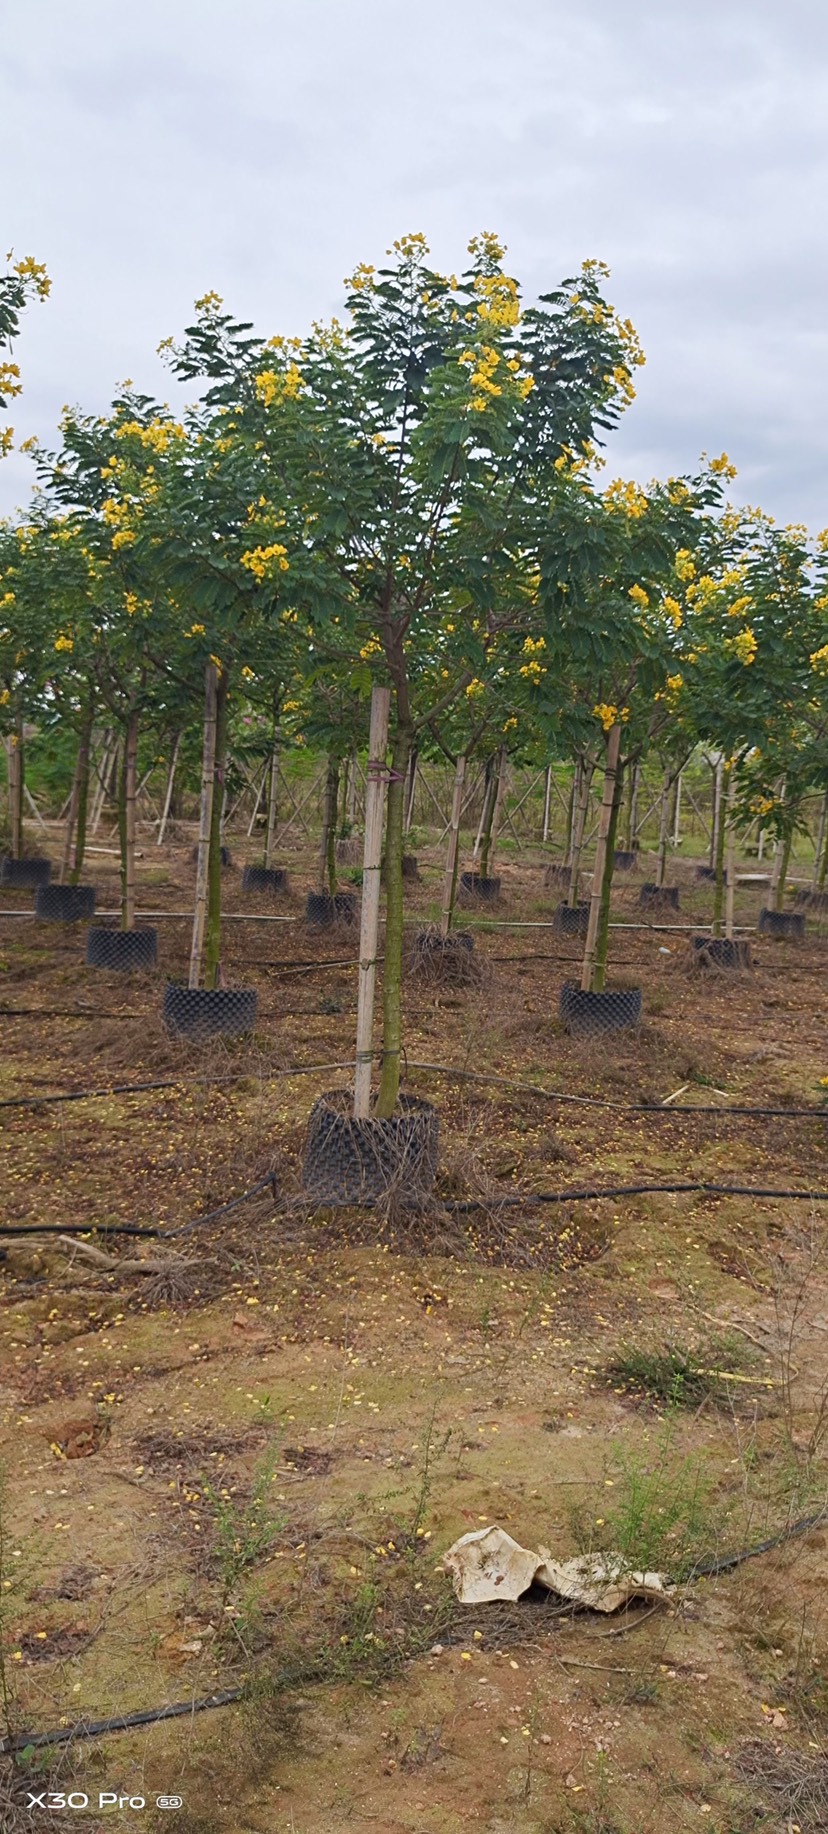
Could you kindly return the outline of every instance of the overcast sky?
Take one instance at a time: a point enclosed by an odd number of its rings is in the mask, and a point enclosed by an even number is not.
[[[472,233],[496,229],[528,299],[572,273],[587,255],[610,263],[609,298],[638,326],[648,363],[637,375],[638,398],[609,444],[606,476],[648,477],[693,466],[701,451],[727,451],[739,467],[738,498],[820,530],[828,521],[828,345],[825,230],[828,189],[828,8],[810,0],[530,0],[5,0],[0,13],[0,230],[6,247],[46,262],[54,284],[49,301],[31,308],[17,350],[26,389],[12,416],[20,437],[36,432],[49,444],[64,401],[102,411],[123,378],[169,399],[171,384],[155,352],[159,339],[188,323],[193,299],[211,288],[265,333],[296,333],[342,309],[342,279],[361,259],[380,265],[389,242],[408,229],[425,231],[437,265],[456,270]],[[0,465],[0,512],[26,501],[33,473],[17,453]]]

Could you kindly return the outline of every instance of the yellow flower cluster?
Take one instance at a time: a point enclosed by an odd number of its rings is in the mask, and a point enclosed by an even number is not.
[[[613,511],[619,511],[631,519],[639,519],[646,514],[648,503],[646,493],[635,482],[618,479],[609,484],[604,493],[604,498],[608,508]]]
[[[741,616],[750,604],[750,595],[744,595],[738,598],[729,606],[727,615],[733,618]]]
[[[468,698],[473,699],[477,698],[485,692],[484,684],[478,678],[474,678],[467,686],[465,691]]]
[[[56,639],[54,645],[55,652],[72,652],[74,648],[74,640],[69,634],[61,633]]]
[[[514,279],[502,273],[491,275],[478,275],[475,280],[475,291],[479,297],[478,316],[484,324],[497,328],[513,328],[519,323],[521,315],[517,284]]]
[[[593,716],[599,719],[605,733],[609,732],[616,723],[626,723],[629,718],[629,707],[619,709],[616,705],[604,703],[597,703],[592,710]]]
[[[681,628],[683,621],[683,616],[681,607],[678,601],[673,597],[669,595],[665,595],[662,602],[662,608],[671,619],[673,627],[676,631]]]
[[[7,361],[0,363],[0,396],[15,397],[21,394],[22,390],[19,367],[15,362]]]
[[[694,579],[696,570],[695,565],[689,550],[680,548],[675,556],[674,569],[679,580],[686,582]]]
[[[160,455],[166,453],[172,444],[185,440],[186,436],[184,427],[178,423],[162,421],[157,419],[151,421],[145,426],[135,419],[122,422],[115,430],[115,437],[119,439],[136,438],[143,448]],[[109,460],[110,467],[114,467],[117,462],[114,458]]]
[[[22,279],[32,281],[40,298],[46,298],[51,290],[51,281],[48,276],[45,266],[35,261],[33,257],[28,256],[16,263],[13,271]]]
[[[649,607],[650,601],[649,596],[645,589],[639,584],[634,584],[629,590],[628,595],[641,610],[645,610]]]
[[[274,543],[266,547],[259,546],[242,554],[240,564],[260,582],[280,571],[287,571],[289,567],[286,548],[282,544]]]
[[[373,290],[374,282],[375,268],[367,263],[360,263],[351,276],[346,276],[343,284],[353,291]]]
[[[13,446],[14,440],[14,430],[11,426],[0,430],[0,456],[6,456]]]
[[[718,458],[714,459],[709,462],[709,467],[712,472],[719,474],[731,480],[737,476],[737,467],[731,462],[726,453],[722,453]]]
[[[683,685],[683,676],[680,673],[668,676],[666,682],[666,686],[671,694],[677,694]]]
[[[747,626],[733,638],[727,640],[725,646],[745,667],[753,663],[758,649],[758,642],[751,627]]]
[[[365,661],[369,660],[372,656],[382,652],[382,645],[380,640],[375,637],[371,637],[366,644],[361,648],[359,653],[361,660]]]
[[[534,640],[531,636],[527,636],[524,641],[522,648],[523,654],[532,656],[542,652],[547,648],[543,635]]]
[[[184,633],[186,637],[191,637],[205,634],[206,628],[202,623],[195,623],[191,626],[190,630]]]
[[[517,728],[518,724],[518,719],[514,716],[507,719],[502,728],[502,732],[506,733]]]
[[[607,384],[612,383],[617,390],[622,393],[628,402],[632,402],[635,398],[636,392],[629,369],[624,365],[616,365],[611,372],[606,373],[604,379]]]
[[[810,655],[810,664],[817,674],[828,676],[828,642]]]
[[[256,394],[267,409],[287,399],[297,399],[303,386],[300,372],[296,364],[292,361],[283,373],[267,370],[261,372],[255,377]]]
[[[199,312],[212,315],[217,314],[223,303],[223,298],[215,291],[211,290],[195,301],[195,309]]]
[[[519,669],[519,675],[535,684],[537,684],[547,672],[546,668],[534,657],[531,661],[523,665]]]
[[[244,665],[241,670],[241,675],[244,680],[251,681],[255,679],[255,675],[253,670],[248,665]]]

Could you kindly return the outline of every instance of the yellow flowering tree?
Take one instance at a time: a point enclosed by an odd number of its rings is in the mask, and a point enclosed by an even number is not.
[[[7,256],[5,273],[0,273],[0,412],[5,412],[9,402],[21,394],[22,384],[19,366],[13,359],[13,349],[23,311],[31,299],[46,299],[51,289],[51,282],[44,266],[29,256],[15,262],[12,253]],[[14,428],[0,428],[0,458],[11,450],[14,439]]]

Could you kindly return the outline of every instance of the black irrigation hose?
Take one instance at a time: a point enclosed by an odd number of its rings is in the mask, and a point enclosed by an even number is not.
[[[530,1207],[536,1204],[557,1204],[588,1200],[654,1194],[700,1193],[729,1196],[735,1195],[766,1199],[802,1200],[814,1202],[828,1202],[828,1191],[816,1191],[739,1186],[700,1182],[651,1183],[598,1188],[567,1189],[560,1192],[525,1192],[459,1202],[450,1200],[443,1207],[453,1213],[465,1213],[483,1209],[497,1209],[507,1207]]]
[[[70,1224],[0,1226],[0,1238],[39,1234],[80,1235],[98,1234],[103,1236],[114,1235],[142,1236],[160,1240],[174,1239],[202,1224],[228,1213],[258,1195],[267,1188],[275,1189],[275,1174],[271,1172],[253,1186],[221,1205],[207,1212],[199,1214],[184,1224],[171,1228],[125,1224],[84,1225]]]
[[[0,1756],[29,1749],[73,1742],[78,1739],[90,1739],[107,1733],[139,1727],[189,1715],[235,1703],[243,1697],[246,1689],[238,1687],[212,1695],[141,1712],[119,1715],[99,1721],[80,1721],[71,1726],[38,1733],[19,1733],[0,1742]]]
[[[36,1733],[22,1732],[0,1742],[0,1755],[98,1737],[114,1732],[152,1724],[238,1703],[246,1693],[245,1687],[237,1687],[205,1697],[97,1721],[79,1721],[72,1726]],[[750,1547],[720,1558],[695,1565],[689,1574],[667,1583],[689,1585],[696,1579],[718,1575],[776,1548],[828,1520],[828,1511],[824,1511],[799,1519],[776,1535]]]

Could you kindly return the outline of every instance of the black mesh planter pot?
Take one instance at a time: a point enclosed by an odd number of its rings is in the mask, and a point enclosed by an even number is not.
[[[590,907],[589,903],[584,902],[571,906],[561,903],[554,913],[553,924],[555,932],[563,936],[583,938],[587,935]]]
[[[639,895],[639,903],[641,907],[659,910],[679,910],[679,887],[658,886],[654,883],[646,882],[641,887]]]
[[[715,882],[716,878],[716,869],[707,865],[697,865],[695,872],[696,879],[701,882]]]
[[[474,872],[464,872],[460,876],[460,892],[468,898],[476,899],[487,902],[494,902],[499,898],[501,889],[501,877],[492,877],[482,876]]]
[[[805,934],[805,915],[799,912],[777,911],[765,908],[760,911],[758,928],[761,933],[774,937],[802,940]]]
[[[36,894],[35,913],[38,918],[51,921],[74,922],[90,920],[94,915],[96,899],[96,890],[93,886],[48,884],[39,887]]]
[[[155,928],[125,930],[113,927],[99,925],[90,927],[87,935],[86,964],[100,969],[127,972],[146,970],[156,967],[158,934]]]
[[[752,958],[749,942],[745,940],[720,937],[694,937],[692,941],[696,961],[703,967],[712,967],[728,970],[749,970],[752,966]]]
[[[307,895],[306,906],[306,920],[310,924],[322,927],[329,927],[338,923],[352,925],[357,921],[357,898],[354,892],[338,892],[332,896],[326,892],[309,891]]]
[[[308,1121],[303,1162],[303,1181],[306,1194],[317,1202],[337,1204],[377,1204],[392,1198],[415,1207],[432,1192],[437,1170],[439,1125],[437,1110],[427,1102],[401,1095],[398,1113],[388,1119],[354,1119],[351,1096],[342,1090],[321,1096],[314,1105]]]
[[[402,858],[402,876],[404,880],[413,881],[419,881],[419,876],[418,857],[410,854],[404,854]]]
[[[163,1018],[168,1029],[173,1035],[201,1039],[218,1035],[237,1036],[252,1030],[255,1024],[257,1011],[257,996],[254,991],[242,989],[191,989],[179,983],[169,982],[165,988],[163,1000]]]
[[[222,869],[232,866],[231,850],[223,844],[220,849],[220,861]],[[195,864],[198,860],[199,850],[198,844],[192,850],[191,858]]]
[[[242,889],[253,892],[276,894],[288,891],[288,875],[286,869],[271,869],[254,865],[248,865],[243,869]]]
[[[615,850],[614,855],[614,864],[616,869],[623,870],[631,870],[636,866],[638,854],[634,851],[622,850]]]
[[[640,989],[615,989],[596,992],[585,991],[573,983],[564,983],[561,990],[559,1011],[568,1031],[576,1037],[592,1037],[636,1027],[640,1024],[642,1007],[642,994]]]
[[[0,885],[14,888],[35,889],[48,884],[51,878],[52,864],[48,858],[37,856],[18,859],[6,856],[0,863]]]

